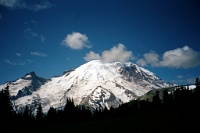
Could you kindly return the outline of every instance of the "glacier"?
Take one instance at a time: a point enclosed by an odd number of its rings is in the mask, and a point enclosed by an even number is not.
[[[24,111],[26,105],[35,113],[40,102],[44,112],[46,114],[50,107],[53,107],[57,109],[63,109],[65,105],[68,98],[73,99],[75,105],[84,105],[88,107],[92,110],[94,110],[97,108],[108,108],[113,107],[115,108],[122,104],[138,98],[145,94],[151,90],[157,89],[170,86],[159,78],[153,73],[148,70],[137,65],[131,62],[123,63],[118,62],[110,63],[103,62],[99,60],[93,60],[88,62],[73,70],[63,72],[63,75],[50,78],[51,79],[46,79],[39,77],[33,72],[27,74],[21,78],[17,79],[17,80],[0,85],[0,90],[5,88],[8,84],[10,91],[11,98],[13,105],[15,111],[20,113]]]

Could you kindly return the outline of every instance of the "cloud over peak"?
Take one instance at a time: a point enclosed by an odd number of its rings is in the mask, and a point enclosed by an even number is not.
[[[96,60],[101,60],[101,58],[99,54],[92,51],[88,52],[90,53],[86,53],[86,56],[83,58],[87,61]]]
[[[125,62],[131,59],[134,59],[131,51],[127,51],[126,47],[122,44],[118,44],[118,45],[113,47],[109,50],[104,50],[101,55],[101,57],[99,54],[92,51],[89,52],[89,54],[88,52],[84,58],[86,61],[95,60],[95,59],[104,61],[105,62]]]
[[[199,65],[200,65],[200,52],[198,52],[187,46],[184,46],[184,47],[171,50],[165,52],[163,55],[161,60],[159,59],[159,55],[154,52],[155,51],[150,51],[149,53],[145,53],[141,59],[137,60],[137,63],[142,66],[149,64],[154,67],[162,67],[179,68],[186,68],[184,69],[195,67]]]
[[[78,32],[73,32],[72,34],[68,34],[62,42],[62,45],[64,45],[71,48],[71,49],[80,50],[78,49],[83,49],[84,47],[88,48],[92,48],[91,47],[89,44],[88,37],[84,34],[82,34]]]

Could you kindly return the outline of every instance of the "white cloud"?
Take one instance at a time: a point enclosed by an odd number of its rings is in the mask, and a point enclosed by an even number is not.
[[[62,45],[64,45],[70,47],[71,49],[75,49],[76,50],[81,49],[85,47],[87,48],[91,48],[91,46],[87,43],[89,43],[88,38],[85,34],[82,34],[78,32],[73,32],[72,34],[68,34],[64,40],[62,41]]]
[[[182,47],[184,48],[179,48],[172,50],[167,51],[163,54],[162,59],[163,60],[159,60],[159,55],[152,51],[149,52],[144,54],[144,58],[137,61],[139,63],[141,62],[140,60],[143,60],[143,63],[144,65],[149,64],[152,66],[157,67],[162,67],[179,68],[190,68],[195,67],[199,65],[200,65],[200,52],[198,52],[187,46]],[[145,60],[145,64],[144,62]]]
[[[200,64],[200,53],[196,51],[195,51],[187,46],[182,47],[184,48],[179,48],[165,52],[163,55],[162,61],[160,61],[160,65],[166,67],[184,68],[189,68],[194,67]]]
[[[26,60],[30,63],[34,62],[32,60],[28,59]]]
[[[35,25],[37,25],[37,21],[33,20],[31,20],[31,23]]]
[[[47,0],[39,0],[35,1],[23,0],[0,0],[0,5],[2,5],[8,8],[15,9],[25,9],[34,11],[38,11],[44,9],[46,9],[52,7],[52,4]]]
[[[150,51],[149,53],[145,53],[144,56],[144,58],[148,64],[151,64],[153,66],[158,66],[159,62],[159,55],[154,52],[155,51]]]
[[[181,75],[177,75],[178,80],[179,79],[182,79],[184,77]]]
[[[139,65],[142,66],[146,66],[147,64],[147,62],[143,59],[139,59],[135,62]]]
[[[101,59],[100,55],[95,53],[92,51],[89,52],[89,54],[88,52],[84,58],[86,61],[95,60],[101,60]]]
[[[30,10],[37,11],[49,8],[53,6],[49,1],[45,0],[40,0],[40,2],[32,4],[32,3],[27,4],[26,7],[26,8]]]
[[[25,62],[13,62],[7,59],[3,61],[5,61],[5,62],[11,65],[15,65],[22,66],[26,64]]]
[[[47,55],[48,54],[37,52],[31,52],[31,55],[43,57],[46,57]]]
[[[16,63],[15,62],[11,62],[11,61],[6,59],[5,61],[4,59],[5,62],[11,65],[16,65]]]
[[[30,28],[26,28],[24,31],[24,32],[26,36],[26,38],[39,38],[41,41],[42,42],[46,41],[46,38],[42,35],[35,32]]]
[[[134,59],[131,51],[127,51],[126,47],[122,44],[118,44],[118,45],[113,47],[109,50],[107,50],[103,51],[101,56],[97,53],[95,53],[91,51],[89,53],[88,52],[84,58],[86,61],[95,60],[93,59],[101,60],[105,62],[125,62],[131,59]]]
[[[102,52],[102,57],[103,61],[108,62],[113,62],[117,61],[121,62],[125,62],[131,59],[133,59],[132,53],[131,51],[127,51],[125,46],[122,44],[117,44],[119,45],[115,46],[109,50],[106,50]]]
[[[2,5],[6,7],[12,8],[16,6],[17,6],[17,2],[19,2],[19,0],[0,0],[0,5]]]
[[[20,53],[16,53],[16,56],[20,57],[22,55]]]
[[[46,38],[42,35],[40,35],[41,42],[47,41],[46,40]]]
[[[32,29],[28,28],[27,27],[24,31],[24,33],[25,33],[27,38],[31,38],[38,37],[38,33],[32,31]]]

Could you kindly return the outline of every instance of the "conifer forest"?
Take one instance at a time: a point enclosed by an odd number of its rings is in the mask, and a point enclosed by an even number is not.
[[[3,133],[13,132],[18,133],[28,133],[32,132],[35,133],[46,132],[46,133],[50,132],[57,133],[61,132],[72,133],[76,132],[81,133],[87,132],[88,133],[92,132],[99,133],[104,132],[143,133],[170,133],[187,132],[191,133],[200,131],[199,125],[200,115],[200,80],[196,77],[196,89],[190,89],[186,86],[179,86],[173,87],[173,91],[169,93],[166,88],[162,93],[163,98],[161,100],[159,96],[160,91],[156,91],[156,92],[151,101],[147,99],[148,100],[134,100],[128,103],[123,104],[117,108],[100,108],[92,111],[86,106],[75,106],[73,100],[74,99],[68,99],[64,108],[59,110],[52,107],[51,106],[47,114],[44,114],[40,103],[37,108],[37,111],[34,115],[26,105],[24,112],[18,113],[14,111],[10,97],[9,90],[9,86],[0,91],[0,118],[1,122],[0,127],[0,132]]]

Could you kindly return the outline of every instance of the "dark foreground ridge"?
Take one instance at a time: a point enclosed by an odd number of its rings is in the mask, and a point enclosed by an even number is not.
[[[73,99],[67,99],[65,107],[63,110],[57,110],[52,107],[49,110],[47,114],[43,114],[43,112],[40,104],[37,109],[36,115],[30,114],[30,110],[27,106],[25,110],[22,114],[17,114],[13,109],[9,94],[9,88],[8,86],[0,92],[0,120],[2,124],[0,126],[0,132],[5,133],[11,132],[20,133],[41,133],[56,132],[83,133],[87,133],[91,132],[100,133],[104,132],[108,133],[117,132],[124,133],[128,132],[137,133],[166,133],[189,132],[199,132],[200,107],[200,83],[198,77],[196,80],[196,88],[192,90],[186,87],[176,87],[173,92],[169,94],[167,91],[163,91],[163,97],[162,101],[159,97],[159,91],[154,95],[152,102],[145,100],[140,101],[136,100],[132,101],[128,103],[124,104],[117,108],[111,108],[108,110],[107,108],[101,109],[95,109],[97,110],[91,113],[87,107],[74,105]]]

